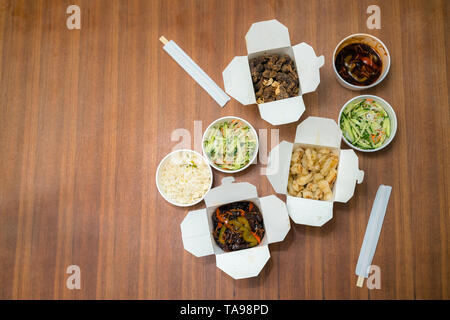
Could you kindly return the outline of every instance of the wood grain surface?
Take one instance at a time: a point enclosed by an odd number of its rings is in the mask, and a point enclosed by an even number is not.
[[[443,0],[417,1],[318,1],[218,1],[120,1],[106,0],[16,1],[0,0],[0,299],[370,299],[450,299],[449,210],[449,134],[450,2]],[[382,84],[363,92],[380,96],[392,104],[398,118],[398,130],[394,142],[386,149],[372,154],[358,153],[365,179],[348,203],[334,205],[334,218],[321,228],[293,225],[284,242],[270,245],[271,258],[258,277],[236,281],[215,267],[215,256],[196,258],[183,249],[179,225],[189,209],[171,206],[157,193],[154,174],[159,161],[180,142],[170,138],[176,129],[187,129],[192,138],[188,146],[198,149],[201,141],[194,139],[217,117],[233,115],[245,118],[258,129],[267,129],[268,137],[278,129],[280,140],[293,140],[297,123],[274,127],[261,119],[256,106],[243,106],[233,99],[222,109],[164,52],[158,39],[161,34],[177,42],[219,85],[223,86],[221,73],[234,56],[247,54],[244,37],[253,22],[276,18],[288,27],[292,43],[306,42],[326,58],[318,91],[303,96],[307,108],[301,120],[311,115],[337,119],[341,105],[358,93],[342,88],[334,77],[331,60],[335,45],[348,34],[362,32],[376,35],[388,46],[392,60],[390,72]],[[357,288],[354,272],[375,193],[380,184],[392,185],[393,190],[373,263],[381,267],[381,289]],[[257,185],[260,197],[275,193],[260,171],[266,166],[261,163],[235,175],[237,181],[247,181]],[[81,290],[66,289],[66,267],[77,264],[81,269]],[[366,9],[372,3],[381,7],[381,30],[368,30]],[[68,30],[66,8],[75,3],[81,8],[81,30]],[[225,175],[214,170],[214,186]]]

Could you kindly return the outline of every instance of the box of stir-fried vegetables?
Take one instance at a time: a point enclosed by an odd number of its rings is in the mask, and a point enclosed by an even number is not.
[[[283,241],[290,229],[290,222],[286,204],[274,195],[259,198],[255,185],[248,183],[234,183],[234,177],[227,177],[222,179],[222,185],[210,190],[205,197],[206,208],[194,211],[189,211],[185,218],[180,224],[184,249],[198,257],[215,254],[217,267],[235,279],[254,277],[258,275],[270,258],[268,244]]]

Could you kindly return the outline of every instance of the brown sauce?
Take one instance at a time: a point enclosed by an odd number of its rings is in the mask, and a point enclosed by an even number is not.
[[[380,57],[374,49],[368,45],[361,43],[354,43],[346,46],[339,51],[336,57],[335,64],[336,69],[340,76],[348,83],[359,86],[365,86],[374,83],[380,76],[382,68],[382,62]]]

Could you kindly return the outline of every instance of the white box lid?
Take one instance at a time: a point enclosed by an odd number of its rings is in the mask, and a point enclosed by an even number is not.
[[[260,112],[261,118],[273,125],[279,125],[293,122],[298,121],[305,110],[305,107],[303,99],[301,95],[298,96],[266,103],[257,105]]]
[[[211,232],[209,230],[209,224],[207,218],[206,209],[202,209],[194,211],[190,211],[180,225],[182,233],[182,239],[184,248],[189,252],[198,257],[209,255],[214,253],[211,236]]]
[[[244,105],[255,104],[256,100],[250,70],[249,62],[247,56],[236,56],[229,64],[222,73],[224,82],[224,87],[225,91],[239,102]]]
[[[313,48],[309,45],[303,42],[294,46],[293,49],[297,70],[299,78],[301,94],[305,94],[316,90],[320,82],[320,74],[319,70],[324,64],[324,55],[317,57]]]
[[[309,117],[300,123],[297,127],[295,138],[295,143],[299,143],[324,146],[335,148],[339,148],[341,143],[342,133],[336,123],[333,119],[317,117]]]
[[[292,153],[293,148],[293,144],[286,141],[282,141],[281,143],[273,148],[269,154],[268,159],[268,163],[266,171],[266,175],[269,181],[276,192],[280,194],[286,194],[287,190],[288,179],[290,168],[290,160]]]
[[[364,178],[364,171],[358,169],[358,158],[356,154],[353,150],[349,149],[347,150],[341,150],[340,153],[339,162],[337,172],[337,177],[335,185],[335,189],[334,200],[340,202],[346,203],[350,199],[352,198],[355,189],[356,183],[361,184]]]
[[[327,222],[332,219],[333,215],[333,202],[327,201],[322,201],[314,200],[291,196],[288,195],[286,200],[289,213],[290,216],[295,223],[298,224],[313,226],[317,226],[319,227],[323,225]]]
[[[252,24],[250,28],[245,37],[246,41],[247,50],[248,54],[278,48],[291,46],[289,32],[287,27],[282,24],[278,21],[274,19],[274,20],[263,21]]]
[[[275,195],[272,195],[261,198],[259,198],[268,243],[280,242],[284,240],[290,229],[290,223],[288,211],[285,203]]]
[[[263,245],[252,248],[231,252],[216,255],[216,263],[217,267],[235,279],[242,279],[257,276],[270,258],[270,253],[267,245]]]
[[[245,182],[237,183],[233,183],[236,179],[233,177],[226,177],[221,180],[222,184],[216,187],[211,189],[206,195],[204,199],[205,203],[207,207],[212,207],[233,202],[256,198],[258,197],[257,190],[255,186],[249,183]]]

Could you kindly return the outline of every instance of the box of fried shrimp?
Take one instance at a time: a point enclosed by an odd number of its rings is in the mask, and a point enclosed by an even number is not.
[[[358,168],[358,158],[355,152],[350,149],[344,150],[340,149],[342,133],[336,122],[332,119],[317,117],[309,117],[297,126],[294,143],[283,141],[270,151],[266,172],[267,178],[277,193],[286,195],[286,203],[289,215],[295,223],[312,226],[322,226],[333,218],[333,202],[339,202],[347,203],[353,196],[356,185],[362,183],[364,176],[364,172]]]
[[[189,212],[180,224],[184,249],[197,257],[201,257],[214,254],[216,258],[216,266],[234,279],[240,279],[258,276],[270,257],[268,244],[283,241],[290,229],[290,221],[285,202],[274,195],[258,197],[256,186],[246,182],[235,183],[233,177],[226,177],[222,179],[222,184],[210,190],[204,198],[206,208]],[[262,217],[262,221],[265,232],[256,246],[230,251],[223,250],[213,236],[214,229],[214,217],[221,206],[241,202],[247,202],[257,207]],[[236,234],[241,231],[237,230]]]

